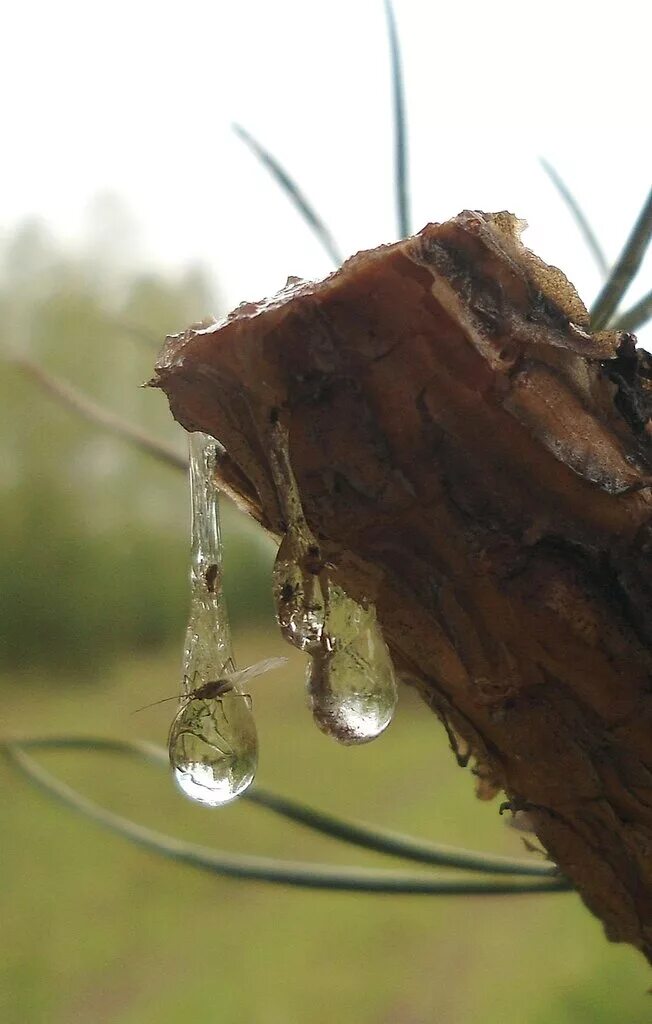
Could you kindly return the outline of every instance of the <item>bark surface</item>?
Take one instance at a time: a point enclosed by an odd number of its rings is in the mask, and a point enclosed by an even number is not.
[[[614,332],[590,333],[587,312],[566,277],[521,246],[519,221],[507,214],[466,213],[400,243],[357,255],[324,282],[315,285],[293,280],[273,300],[243,305],[223,321],[168,339],[152,383],[166,391],[174,417],[188,430],[203,429],[223,443],[222,484],[264,527],[279,535],[284,527],[268,462],[270,417],[280,415],[289,428],[292,460],[309,524],[351,595],[372,597],[396,664],[444,722],[461,761],[471,754],[481,797],[504,790],[514,810],[526,810],[542,843],[603,923],[610,939],[631,942],[652,959],[652,466],[650,442],[651,367],[630,335]]]

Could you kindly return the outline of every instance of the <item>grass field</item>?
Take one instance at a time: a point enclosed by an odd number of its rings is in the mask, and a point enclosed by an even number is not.
[[[483,898],[397,897],[316,893],[220,879],[165,861],[132,846],[44,797],[4,762],[1,766],[0,1021],[4,1024],[281,1024],[293,1022],[360,1024],[614,1024],[652,1021],[649,970],[634,950],[606,943],[600,927],[573,894]],[[405,691],[395,723],[380,741],[358,749],[341,749],[314,729],[303,703],[301,658],[293,656],[288,670],[260,680],[254,693],[261,745],[260,783],[329,810],[447,842],[521,855],[521,838],[498,817],[497,802],[483,805],[474,799],[470,776],[456,767],[436,719]],[[283,822],[261,809],[239,804],[215,811],[196,807],[177,794],[165,773],[103,755],[49,754],[44,763],[106,805],[161,830],[222,848],[301,859],[386,866],[397,863],[317,836]],[[25,676],[2,679],[5,733],[13,736],[63,732],[146,738],[164,743],[172,704],[131,715],[135,707],[175,691],[179,651],[158,656],[124,661],[107,676],[72,685]],[[241,663],[288,651],[276,637],[259,633],[242,638],[236,649]]]

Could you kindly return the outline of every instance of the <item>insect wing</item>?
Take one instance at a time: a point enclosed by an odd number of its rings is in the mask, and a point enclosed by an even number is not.
[[[252,679],[282,666],[289,660],[285,657],[275,657],[262,660],[244,669],[235,672],[228,677],[235,685],[245,684]]]

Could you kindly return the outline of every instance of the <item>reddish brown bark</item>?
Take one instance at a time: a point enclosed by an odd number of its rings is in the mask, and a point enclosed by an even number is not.
[[[265,527],[278,534],[283,528],[266,453],[269,417],[277,409],[289,426],[292,458],[308,520],[351,593],[376,596],[382,626],[396,662],[474,758],[482,796],[504,788],[514,808],[528,811],[540,839],[615,940],[631,942],[652,958],[652,745],[651,470],[648,438],[650,366],[629,336],[612,332],[590,335],[586,310],[565,277],[520,246],[517,223],[510,216],[467,213],[444,225],[430,225],[412,239],[356,256],[320,285],[292,283],[271,302],[241,306],[225,322],[169,339],[154,380],[168,395],[173,414],[188,429],[204,429],[224,443],[223,478],[229,489]]]

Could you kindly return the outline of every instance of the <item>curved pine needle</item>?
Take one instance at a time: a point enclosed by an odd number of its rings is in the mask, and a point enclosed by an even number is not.
[[[384,0],[388,37],[390,50],[393,106],[393,115],[395,139],[395,190],[398,230],[400,239],[407,238],[411,231],[409,203],[408,168],[407,134],[404,91],[401,56],[395,18],[391,0]]]
[[[27,755],[18,743],[5,743],[4,748],[7,755],[33,783],[50,795],[114,832],[145,848],[173,860],[223,876],[317,889],[395,894],[461,895],[465,894],[486,895],[524,894],[567,891],[568,883],[563,880],[495,880],[469,879],[463,876],[441,877],[383,870],[342,868],[227,853],[178,839],[149,829],[102,807],[59,780]]]
[[[603,277],[607,276],[609,269],[609,265],[605,254],[589,222],[575,197],[557,171],[545,158],[541,158],[540,162],[543,169],[566,204],[573,218]]]
[[[67,382],[52,374],[39,364],[26,358],[11,358],[11,363],[27,374],[47,392],[68,408],[89,422],[127,441],[173,468],[187,471],[187,458],[141,429],[129,423],[111,411],[104,408]]]
[[[591,310],[591,330],[598,331],[607,326],[616,312],[622,298],[638,272],[652,236],[652,189],[651,189],[621,253]]]
[[[629,332],[635,332],[640,328],[646,325],[652,318],[652,290],[644,296],[628,310],[616,317],[613,326],[617,329]]]
[[[387,830],[380,830],[361,823],[347,821],[314,809],[306,805],[255,787],[245,793],[241,798],[321,833],[378,852],[426,864],[453,867],[485,873],[546,877],[561,880],[556,867],[526,860],[479,853],[427,842]],[[16,741],[15,746],[30,749],[82,749],[124,754],[137,757],[154,764],[168,765],[167,752],[161,747],[141,741],[127,741],[89,737],[50,737]]]
[[[250,802],[266,808],[284,817],[318,832],[363,848],[425,864],[451,867],[483,873],[560,878],[559,871],[554,865],[491,854],[487,854],[420,840],[403,834],[353,821],[347,821],[300,803],[255,787],[244,795]]]
[[[248,131],[235,122],[232,126],[233,130],[255,155],[286,194],[296,209],[306,222],[327,253],[334,265],[338,267],[342,264],[343,258],[331,233],[298,186],[274,156],[257,141]]]

